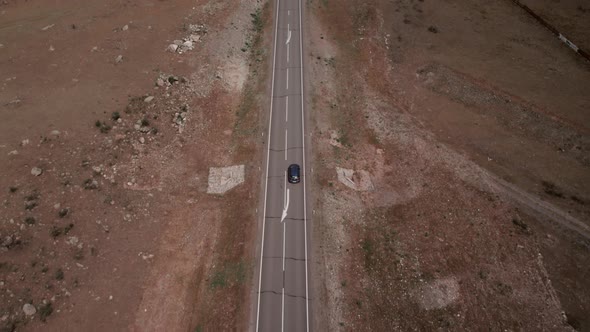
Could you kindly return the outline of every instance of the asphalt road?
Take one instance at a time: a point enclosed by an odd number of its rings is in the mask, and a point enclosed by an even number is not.
[[[307,224],[305,151],[304,134],[303,83],[301,25],[301,0],[276,0],[274,35],[271,104],[264,204],[264,219],[263,223],[256,320],[256,331],[309,331],[309,317],[308,254],[307,250],[308,242]],[[297,184],[288,183],[286,173],[288,166],[295,163],[301,165],[301,182]]]

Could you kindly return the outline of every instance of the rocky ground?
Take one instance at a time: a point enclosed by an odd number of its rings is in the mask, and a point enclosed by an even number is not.
[[[590,134],[590,64],[572,51],[513,2],[395,0],[347,1],[313,0],[307,2],[308,35],[307,56],[309,106],[313,139],[314,227],[314,263],[315,325],[317,330],[391,331],[426,330],[589,330],[590,284],[587,277],[590,264],[590,178],[589,165]],[[530,4],[550,21],[556,16],[555,25],[567,29],[579,45],[588,45],[590,14],[582,1],[541,1]]]
[[[248,324],[250,279],[253,262],[262,144],[260,138],[267,70],[269,8],[261,1],[84,1],[62,0],[55,2],[7,0],[0,3],[0,209],[0,330],[98,331],[113,330],[244,330]],[[233,185],[212,186],[208,176],[218,174],[217,167],[232,167],[240,171],[227,177]],[[226,181],[223,171],[217,178]]]

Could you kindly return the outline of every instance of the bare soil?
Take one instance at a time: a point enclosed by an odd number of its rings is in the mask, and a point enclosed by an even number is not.
[[[308,85],[314,153],[314,263],[315,325],[317,330],[553,330],[589,330],[590,286],[587,276],[590,263],[590,170],[590,127],[590,65],[512,2],[459,1],[443,2],[402,0],[394,1],[308,1]],[[368,172],[375,187],[357,191],[338,181],[337,167]],[[534,2],[539,13],[581,11],[569,2],[558,3]],[[574,31],[588,31],[588,22],[576,12],[571,34],[582,44],[588,44],[588,37]]]
[[[0,330],[97,331],[129,330],[144,331],[245,330],[248,325],[250,282],[257,225],[255,211],[258,201],[262,102],[266,86],[269,10],[260,1],[68,1],[9,1],[0,2],[0,202]],[[209,168],[244,164],[246,182],[222,195],[207,194]],[[192,34],[201,36],[192,49],[181,54],[165,51],[169,45]],[[22,308],[27,302],[36,308],[36,313],[27,317]]]

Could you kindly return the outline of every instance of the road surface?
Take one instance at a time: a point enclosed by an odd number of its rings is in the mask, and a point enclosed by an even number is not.
[[[304,138],[305,132],[303,102],[303,86],[302,35],[300,27],[302,22],[301,9],[301,0],[275,0],[275,11],[272,82],[268,148],[266,169],[262,237],[256,316],[256,331],[309,331],[309,318],[308,254],[307,250],[308,242],[307,224],[305,150]],[[301,182],[297,184],[288,183],[286,175],[289,164],[299,164],[301,168]]]

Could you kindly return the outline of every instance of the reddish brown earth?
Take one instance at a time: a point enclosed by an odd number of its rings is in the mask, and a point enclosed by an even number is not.
[[[0,330],[100,331],[111,330],[244,330],[248,327],[249,289],[253,260],[262,145],[260,141],[262,102],[266,86],[268,36],[269,10],[257,1],[226,2],[220,1],[13,1],[0,2],[0,210]],[[208,168],[241,164],[246,168],[246,182],[223,195],[207,195]],[[192,49],[180,55],[165,51],[169,44],[192,33],[201,36]],[[28,317],[22,309],[27,302],[36,308],[36,313]],[[43,171],[37,176],[31,173],[35,166]],[[261,20],[258,26],[251,23],[256,16]],[[203,25],[199,32],[189,25]]]
[[[314,283],[316,329],[365,331],[400,330],[589,330],[590,284],[587,277],[590,264],[590,134],[590,64],[572,51],[511,1],[356,1],[308,1],[308,74],[314,155]],[[539,12],[567,13],[576,17],[572,32],[581,44],[588,44],[587,36],[573,31],[588,31],[588,16],[566,1],[534,3]],[[339,183],[336,167],[368,172],[372,185],[366,185],[366,176],[359,172]]]

